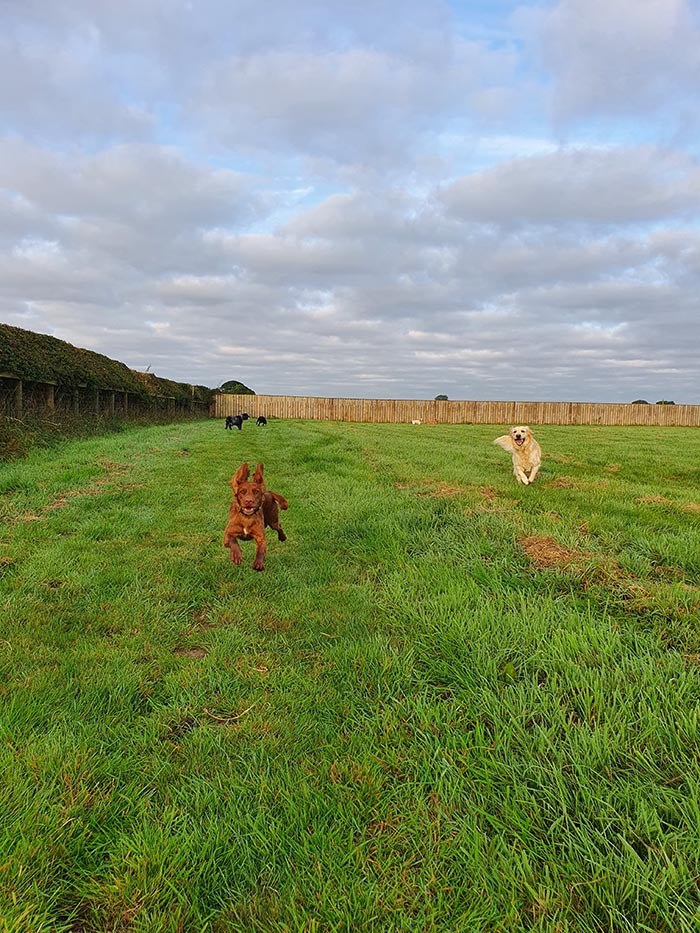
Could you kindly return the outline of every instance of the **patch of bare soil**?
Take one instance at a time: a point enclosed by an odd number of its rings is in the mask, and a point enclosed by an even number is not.
[[[180,657],[186,657],[198,659],[203,659],[209,654],[206,648],[199,646],[194,646],[190,647],[186,646],[181,646],[173,649],[173,654]]]
[[[554,567],[568,567],[580,564],[592,555],[586,553],[568,549],[549,536],[532,535],[518,538],[519,544],[532,563],[541,568]]]
[[[112,474],[121,474],[127,472],[131,468],[129,464],[117,462],[104,458],[99,458],[96,462],[105,470]]]
[[[270,612],[264,616],[259,622],[259,626],[262,630],[270,632],[287,632],[292,626],[292,621],[288,619],[280,618]]]
[[[566,476],[562,476],[555,479],[551,482],[551,486],[557,488],[577,488],[577,483],[571,478]]]
[[[443,482],[441,482],[434,485],[430,490],[430,494],[436,497],[452,498],[462,495],[468,494],[469,490],[463,487],[453,485]]]
[[[498,498],[498,492],[494,487],[486,485],[479,488],[479,492],[486,500],[492,501]]]

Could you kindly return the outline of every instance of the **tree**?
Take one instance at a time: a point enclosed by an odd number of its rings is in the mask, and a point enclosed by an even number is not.
[[[645,400],[641,399],[637,399],[630,403],[633,404],[643,404],[645,405],[650,404]]]
[[[665,400],[660,400],[655,403],[658,405],[675,405],[675,401]]]
[[[220,385],[220,391],[228,394],[247,395],[255,395],[256,393],[251,389],[240,382],[235,380],[230,380]]]
[[[443,401],[447,401],[449,396],[442,394],[435,396],[435,400]]]

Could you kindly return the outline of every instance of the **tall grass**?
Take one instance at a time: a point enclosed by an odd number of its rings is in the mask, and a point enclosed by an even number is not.
[[[700,768],[698,723],[700,643],[700,433],[687,429],[542,428],[537,433],[546,455],[534,487],[516,486],[507,455],[489,443],[503,428],[273,422],[267,428],[225,433],[219,421],[156,427],[76,442],[0,468],[2,499],[0,665],[0,929],[11,931],[588,931],[694,931],[700,928]],[[265,573],[252,572],[253,546],[244,544],[244,565],[234,568],[221,545],[233,472],[243,460],[264,461],[268,485],[288,497],[284,544],[271,535]]]
[[[145,426],[206,418],[201,412],[192,413],[181,410],[171,414],[164,410],[132,411],[126,417],[123,413],[95,415],[85,413],[75,414],[66,409],[57,407],[53,410],[27,407],[21,416],[0,415],[0,463],[24,457],[30,450],[54,447],[78,438],[99,436]]]

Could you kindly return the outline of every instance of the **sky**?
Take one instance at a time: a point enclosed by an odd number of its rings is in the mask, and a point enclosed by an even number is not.
[[[700,403],[700,9],[696,0],[475,0],[4,0],[0,6],[0,321],[63,339],[173,380],[215,386],[235,378],[259,393],[356,397],[608,401]]]

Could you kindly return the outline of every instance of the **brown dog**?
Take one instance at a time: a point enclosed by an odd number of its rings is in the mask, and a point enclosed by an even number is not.
[[[231,559],[234,564],[241,564],[243,555],[237,540],[255,540],[257,548],[252,568],[258,571],[264,570],[264,561],[267,548],[265,533],[265,527],[270,527],[277,532],[280,541],[286,541],[286,536],[279,523],[279,514],[278,507],[285,510],[289,507],[285,497],[266,489],[263,479],[263,463],[257,463],[252,482],[248,481],[250,470],[248,462],[243,462],[231,480],[233,498],[224,535],[223,546],[229,548]]]

